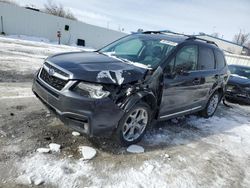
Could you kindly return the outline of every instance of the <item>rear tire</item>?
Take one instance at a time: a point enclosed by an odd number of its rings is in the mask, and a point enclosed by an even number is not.
[[[201,116],[205,118],[209,118],[213,116],[216,111],[216,110],[221,99],[220,94],[217,90],[209,99],[208,101],[205,109],[201,111]]]
[[[126,146],[133,144],[134,144],[140,141],[144,135],[146,130],[148,127],[151,121],[151,109],[149,105],[147,103],[143,102],[139,102],[127,112],[124,115],[119,122],[115,135],[116,139],[121,145]]]

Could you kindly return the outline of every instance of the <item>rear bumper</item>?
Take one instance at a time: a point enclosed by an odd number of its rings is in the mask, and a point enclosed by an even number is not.
[[[50,88],[39,79],[36,77],[33,83],[32,90],[34,93],[51,111],[55,112],[64,124],[82,133],[86,134],[90,136],[107,136],[111,135],[113,131],[117,126],[119,121],[124,113],[113,101],[109,98],[100,99],[96,100],[80,96],[77,94],[67,89],[63,90],[59,92]]]

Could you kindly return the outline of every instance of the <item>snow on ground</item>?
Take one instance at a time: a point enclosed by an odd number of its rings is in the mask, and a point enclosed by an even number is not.
[[[250,107],[244,107],[242,113],[235,116],[237,105],[232,105],[235,107],[228,111],[226,117],[215,116],[209,119],[205,119],[192,116],[185,120],[190,129],[184,129],[177,131],[170,130],[164,126],[154,132],[149,132],[143,142],[143,144],[163,147],[165,143],[170,147],[163,148],[159,151],[145,151],[145,155],[141,154],[136,154],[137,158],[129,157],[134,154],[127,155],[127,157],[132,159],[124,160],[125,164],[119,167],[114,164],[112,160],[108,163],[97,161],[81,163],[80,160],[68,159],[61,159],[51,155],[36,154],[28,157],[22,161],[22,166],[20,170],[26,171],[21,174],[21,178],[26,178],[31,177],[44,179],[45,183],[61,187],[79,187],[80,185],[90,187],[186,187],[186,188],[203,186],[208,187],[246,187],[249,185],[250,175],[249,171],[250,169],[250,121],[249,117],[250,111]],[[172,158],[165,152],[171,152],[173,156]],[[136,164],[129,162],[129,160],[134,161]]]
[[[51,45],[54,44],[54,45],[58,45],[58,41],[50,41],[49,39],[41,37],[37,37],[24,35],[7,35],[3,37],[9,39],[15,39],[23,41],[21,42],[25,41],[38,42],[43,43],[47,43]],[[62,46],[67,46],[65,47],[73,46],[79,48],[80,48],[85,51],[93,51],[97,50],[91,47],[87,47],[77,46],[76,44],[72,44],[70,45],[59,45]]]
[[[29,84],[22,84],[22,86],[16,83],[1,83],[0,81],[0,91],[4,91],[5,92],[0,92],[0,100],[3,99],[9,99],[14,98],[12,99],[19,98],[24,98],[35,97],[35,96],[32,91],[30,87],[32,86]]]
[[[25,174],[19,176],[15,181],[19,184],[31,184],[26,180],[30,179],[33,181],[40,179],[44,180],[45,184],[49,185],[49,184],[63,188],[72,188],[81,187],[81,182],[88,178],[91,174],[92,165],[88,164],[83,161],[76,161],[65,159],[59,159],[55,156],[51,155],[38,154],[24,160],[20,165],[20,169],[24,170]]]
[[[7,38],[12,39],[25,40],[35,42],[41,42],[50,43],[50,40],[46,38],[40,37],[29,36],[23,35],[8,35],[4,37]]]
[[[22,82],[22,76],[19,80],[19,74],[25,76],[34,72],[41,64],[46,56],[55,53],[67,51],[78,51],[82,49],[66,46],[61,46],[45,43],[20,40],[0,37],[0,69],[5,75],[14,77],[16,82],[8,81],[0,75],[0,124],[0,187],[20,187],[20,184],[24,185],[42,183],[41,187],[57,187],[61,188],[72,187],[180,187],[250,187],[250,107],[231,104],[233,108],[227,108],[221,104],[214,117],[206,119],[195,116],[191,116],[177,120],[158,123],[156,127],[147,132],[143,140],[137,144],[144,148],[144,152],[136,154],[128,153],[125,148],[107,144],[107,140],[99,144],[92,144],[83,137],[72,136],[72,131],[65,128],[51,115],[47,117],[43,106],[33,95],[31,91],[31,79],[29,76],[26,82]],[[82,156],[79,150],[79,146],[93,146],[97,154],[91,161],[81,161]],[[62,145],[60,152],[40,153],[35,151],[39,148],[45,148],[52,142]]]
[[[93,159],[96,155],[97,153],[95,149],[91,147],[87,146],[79,146],[79,150],[82,155],[81,161],[82,160],[89,160]]]
[[[41,39],[32,37],[28,39],[34,39],[38,41],[35,41],[16,39],[11,38],[1,37],[0,35],[0,61],[1,71],[17,71],[20,73],[34,72],[36,70],[41,66],[45,58],[50,55],[57,53],[60,53],[72,51],[88,51],[92,49],[86,48],[81,48],[72,46],[60,45],[53,44],[42,42],[37,42]]]

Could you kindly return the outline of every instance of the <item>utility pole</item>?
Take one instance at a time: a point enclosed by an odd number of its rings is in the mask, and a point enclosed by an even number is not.
[[[3,22],[3,16],[1,16],[1,24],[2,30],[1,34],[5,35]]]
[[[61,42],[61,31],[57,31],[58,43],[60,46]]]

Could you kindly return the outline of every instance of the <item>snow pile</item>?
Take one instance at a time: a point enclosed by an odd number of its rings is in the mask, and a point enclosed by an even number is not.
[[[49,153],[50,151],[50,149],[48,148],[38,148],[36,151],[40,153]]]
[[[97,152],[96,151],[94,148],[87,146],[80,146],[79,148],[80,152],[82,155],[81,161],[82,160],[89,160],[93,159],[96,155]]]
[[[60,150],[61,146],[58,144],[54,143],[50,143],[49,146],[50,150],[53,152],[60,152]]]
[[[132,153],[143,153],[144,152],[144,148],[138,145],[131,145],[127,148],[127,152]]]
[[[50,151],[55,152],[60,152],[61,145],[54,143],[50,143],[49,146],[49,148],[38,148],[36,151],[39,153],[49,153]]]
[[[72,134],[74,136],[80,136],[80,133],[75,131],[73,131]]]

